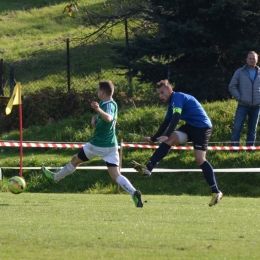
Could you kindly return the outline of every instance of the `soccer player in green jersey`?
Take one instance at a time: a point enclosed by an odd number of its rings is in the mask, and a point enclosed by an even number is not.
[[[99,103],[92,100],[91,108],[95,110],[97,114],[91,119],[91,124],[95,129],[94,135],[90,141],[85,144],[77,154],[73,156],[70,162],[61,169],[61,170],[54,174],[43,166],[42,169],[44,175],[52,184],[56,183],[68,175],[72,174],[76,169],[77,166],[96,157],[102,158],[106,163],[111,178],[123,188],[127,192],[132,196],[136,207],[143,207],[143,203],[141,197],[141,192],[135,189],[126,177],[121,174],[119,168],[119,161],[118,144],[115,131],[118,110],[117,103],[113,100],[114,86],[111,81],[100,81],[98,88],[98,93]]]

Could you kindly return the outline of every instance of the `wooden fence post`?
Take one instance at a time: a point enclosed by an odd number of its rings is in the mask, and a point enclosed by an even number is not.
[[[123,149],[122,142],[123,144],[123,140],[122,138],[120,144],[119,159],[119,169],[120,173],[122,172],[120,171],[122,166],[122,161],[123,153]],[[120,193],[120,186],[118,183],[118,193]]]
[[[3,84],[4,80],[4,61],[2,58],[0,61],[0,96],[4,96],[4,92],[3,88],[4,82]]]

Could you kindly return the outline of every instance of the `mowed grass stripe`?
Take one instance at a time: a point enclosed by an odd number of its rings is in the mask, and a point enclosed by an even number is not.
[[[130,196],[123,194],[119,195],[73,194],[39,194],[25,193],[18,195],[7,193],[1,193],[0,210],[1,216],[0,254],[2,259],[256,259],[260,259],[259,244],[260,223],[259,225],[260,206],[259,199],[245,198],[224,197],[220,204],[211,208],[207,206],[210,197],[190,196],[186,195],[180,196],[167,196],[143,195],[143,199],[147,201],[142,208],[135,208]]]

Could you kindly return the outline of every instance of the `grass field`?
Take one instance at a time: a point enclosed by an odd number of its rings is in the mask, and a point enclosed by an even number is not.
[[[224,197],[220,204],[212,208],[208,207],[209,197],[199,196],[167,196],[143,195],[143,199],[147,201],[142,208],[135,208],[130,196],[126,195],[47,194],[24,193],[19,195],[14,195],[10,193],[1,193],[0,209],[1,219],[0,254],[2,259],[34,259],[170,259],[259,259],[260,225],[258,220],[260,216],[259,210],[260,206],[259,199]]]
[[[147,201],[143,209],[135,208],[130,196],[125,194],[116,194],[116,185],[112,183],[107,173],[78,171],[56,186],[51,186],[43,180],[39,171],[23,171],[28,187],[27,192],[16,196],[6,191],[8,178],[18,174],[18,170],[3,170],[4,179],[0,183],[0,216],[1,220],[0,243],[0,259],[10,260],[73,259],[164,259],[260,259],[259,245],[260,225],[258,220],[260,213],[259,189],[260,173],[222,173],[217,176],[219,187],[226,195],[218,206],[208,208],[210,197],[200,195],[211,194],[202,175],[190,173],[180,174],[154,174],[148,182],[135,173],[126,175],[135,186],[143,192],[143,199]],[[51,64],[44,55],[57,57],[51,63],[59,62],[63,57],[64,39],[81,36],[90,28],[78,26],[79,19],[72,19],[61,10],[69,3],[60,0],[52,1],[31,0],[11,1],[4,0],[0,7],[2,36],[0,40],[2,58],[6,61],[19,62],[19,66],[25,68],[32,74],[30,78],[26,78],[25,72],[19,79],[27,89],[36,81],[28,64]],[[119,113],[118,128],[118,140],[123,138],[125,142],[140,142],[142,137],[154,133],[165,114],[165,108],[150,106],[142,109],[136,102],[133,108],[121,109]],[[76,142],[87,141],[92,134],[89,119],[93,115],[87,115],[77,120],[73,117],[39,127],[35,125],[23,131],[24,141],[53,141]],[[218,145],[226,145],[229,141],[236,104],[234,100],[203,105],[213,122],[214,129],[211,141]],[[23,166],[63,166],[78,151],[25,148],[23,162]],[[208,159],[215,168],[259,167],[259,152],[251,153],[231,153],[219,151],[208,153]],[[171,154],[158,166],[164,168],[197,168],[191,151],[178,151]],[[100,58],[111,49],[104,38],[99,44],[93,45],[87,53],[87,59],[93,70],[100,67],[112,69],[109,60]],[[0,166],[19,166],[19,148],[0,147]],[[144,163],[149,157],[152,151],[128,149],[124,148],[123,167],[131,167],[129,160],[134,159]],[[79,0],[79,18],[82,14],[82,8],[85,3],[92,10],[100,10],[103,0]],[[0,140],[20,140],[18,130],[0,134]],[[52,79],[55,70],[38,80],[47,86],[54,86]],[[113,31],[113,37],[123,42],[123,32],[121,27]],[[76,74],[78,82],[85,79],[80,71]],[[90,164],[105,166],[101,161],[94,161]],[[245,129],[243,129],[242,142],[245,142]],[[143,97],[145,92],[139,86]]]

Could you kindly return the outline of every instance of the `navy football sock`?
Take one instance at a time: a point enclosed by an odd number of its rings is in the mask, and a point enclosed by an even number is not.
[[[205,178],[213,193],[219,193],[218,186],[217,188],[217,183],[215,177],[214,171],[211,165],[208,161],[204,161],[204,163],[200,165],[201,168],[203,172]]]
[[[151,157],[149,161],[146,165],[149,171],[152,171],[155,166],[169,153],[171,146],[163,142],[154,153]]]

